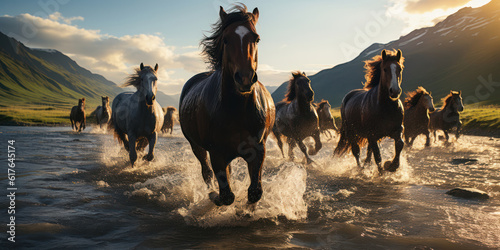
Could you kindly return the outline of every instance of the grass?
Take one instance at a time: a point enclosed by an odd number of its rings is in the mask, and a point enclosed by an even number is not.
[[[36,105],[30,105],[26,106],[22,106],[0,107],[0,125],[12,125],[35,126],[48,126],[69,125],[70,123],[69,117],[70,113],[71,107],[56,107]],[[87,123],[91,122],[92,118],[90,114],[93,110],[86,110]]]

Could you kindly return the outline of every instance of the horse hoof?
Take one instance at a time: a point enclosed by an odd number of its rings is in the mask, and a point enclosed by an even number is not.
[[[309,148],[308,150],[308,154],[311,155],[316,155],[317,153],[317,151],[313,148]]]
[[[259,189],[249,189],[248,192],[248,203],[251,204],[258,202],[261,199],[263,192],[261,188],[257,188]]]
[[[230,205],[234,202],[235,198],[235,195],[231,192],[227,193],[227,194],[222,196],[217,194],[215,191],[214,191],[209,194],[210,201],[211,199],[213,203],[218,206],[229,205]]]
[[[384,169],[385,171],[394,172],[399,168],[399,163],[397,162],[386,161],[384,164]]]
[[[144,160],[148,161],[152,161],[154,159],[154,155],[151,154],[151,155],[148,154],[144,156],[143,159]]]

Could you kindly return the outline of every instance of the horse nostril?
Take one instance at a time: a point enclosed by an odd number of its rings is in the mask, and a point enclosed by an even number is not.
[[[152,97],[152,101],[154,101],[156,97],[155,96],[154,94]]]
[[[234,79],[237,83],[242,84],[243,80],[241,74],[238,72],[236,72],[234,76]]]

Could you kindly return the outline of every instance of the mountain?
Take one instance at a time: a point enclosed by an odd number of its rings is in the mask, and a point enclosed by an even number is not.
[[[70,58],[57,50],[47,49],[32,49],[0,32],[0,90],[0,107],[25,106],[46,106],[67,108],[77,104],[79,98],[86,97],[88,111],[101,104],[101,96],[107,95],[112,99],[119,93],[126,91],[107,79],[80,66]],[[177,105],[177,100],[159,91],[157,98],[161,105]]]
[[[365,81],[364,76],[363,61],[367,60],[378,54],[384,49],[401,49],[405,58],[402,87],[404,92],[409,92],[421,86],[432,92],[436,102],[452,90],[462,90],[464,105],[478,102],[482,104],[500,104],[500,95],[494,92],[500,89],[500,0],[493,0],[489,3],[479,8],[463,8],[432,27],[419,29],[386,44],[372,44],[351,61],[319,72],[309,77],[315,94],[315,100],[328,99],[333,107],[338,107],[346,93],[353,89],[360,88]],[[285,81],[272,95],[275,101],[281,101],[285,93],[287,84]]]

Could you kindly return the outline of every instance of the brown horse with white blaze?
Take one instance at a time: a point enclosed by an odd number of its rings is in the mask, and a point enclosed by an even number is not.
[[[198,74],[187,81],[182,90],[179,106],[179,115],[182,132],[189,142],[195,155],[201,164],[203,177],[210,190],[209,198],[218,206],[232,204],[235,198],[228,179],[230,174],[230,162],[237,157],[241,157],[247,162],[251,183],[248,189],[248,203],[258,202],[262,196],[261,175],[266,149],[265,144],[274,122],[275,108],[270,94],[257,78],[257,44],[260,39],[255,27],[259,17],[259,12],[256,7],[252,13],[247,12],[246,5],[235,6],[235,11],[227,14],[221,6],[219,14],[220,19],[213,27],[213,34],[203,39],[201,43],[205,56],[212,67],[212,71]],[[219,186],[219,194],[214,189],[213,180],[214,172]],[[210,167],[208,159],[210,155]]]
[[[366,75],[365,76],[366,82],[363,89],[359,89],[351,91],[344,97],[341,108],[342,125],[340,131],[341,136],[337,146],[334,152],[335,155],[343,155],[350,147],[358,166],[361,167],[360,160],[360,147],[364,142],[368,141],[367,157],[364,163],[369,163],[373,154],[380,173],[383,173],[384,170],[392,172],[398,170],[400,154],[404,146],[404,142],[402,138],[403,128],[403,106],[399,98],[402,91],[401,87],[403,64],[404,60],[401,50],[394,52],[383,50],[381,54],[365,62]],[[382,160],[378,144],[378,141],[385,137],[389,137],[395,140],[395,155],[393,160],[385,162],[383,168],[381,164]]]
[[[416,137],[422,134],[426,135],[426,146],[430,146],[429,117],[429,112],[435,111],[433,100],[431,93],[426,91],[423,87],[418,87],[417,90],[407,93],[404,103],[405,110],[404,117],[404,135],[406,144],[410,146],[412,145]]]

